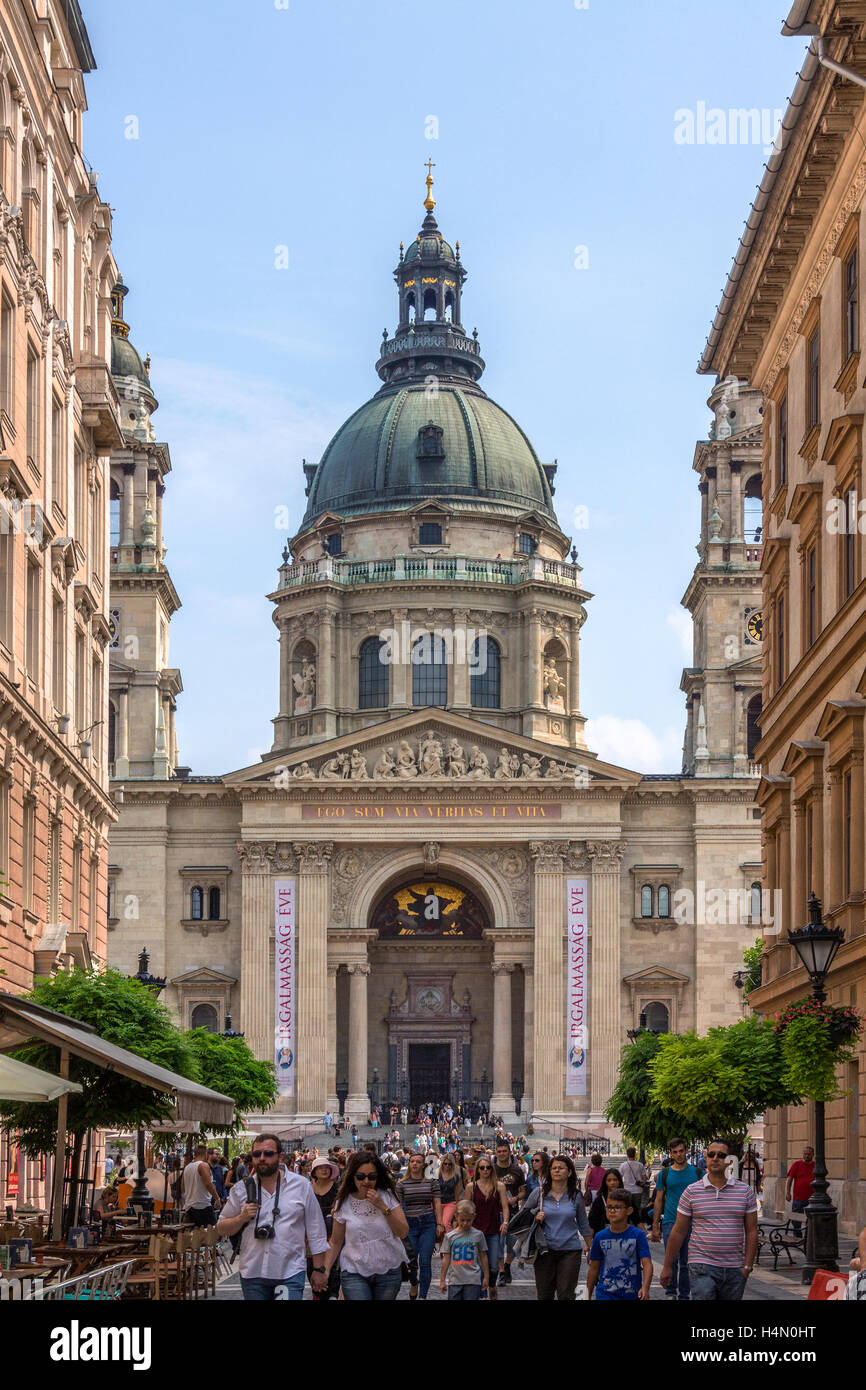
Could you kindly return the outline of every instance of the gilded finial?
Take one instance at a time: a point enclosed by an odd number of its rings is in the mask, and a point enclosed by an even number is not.
[[[436,166],[431,159],[428,159],[426,166],[428,171],[426,177],[427,195],[424,201],[424,205],[428,212],[431,212],[435,206],[435,200],[432,195],[433,179],[431,169]]]

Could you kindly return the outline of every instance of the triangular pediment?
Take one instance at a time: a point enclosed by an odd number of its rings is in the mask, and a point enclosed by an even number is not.
[[[369,782],[403,789],[432,782],[454,786],[506,785],[513,782],[586,790],[603,785],[629,788],[640,782],[640,774],[598,760],[593,754],[553,746],[532,738],[499,729],[489,723],[449,711],[433,708],[412,712],[306,748],[268,754],[259,765],[231,772],[223,779],[228,786],[271,783],[279,776],[282,788]]]
[[[624,977],[622,982],[630,986],[641,985],[650,985],[657,987],[664,985],[670,985],[681,986],[689,983],[690,977],[660,966],[651,966]]]
[[[171,979],[169,983],[174,986],[205,985],[234,985],[238,979],[224,972],[204,966],[187,971],[180,975]]]

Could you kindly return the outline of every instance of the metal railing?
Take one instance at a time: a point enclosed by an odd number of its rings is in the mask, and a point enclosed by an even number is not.
[[[354,587],[376,584],[433,582],[492,584],[511,586],[532,581],[581,588],[581,568],[575,564],[532,556],[520,557],[508,560],[479,558],[462,555],[399,555],[388,559],[342,560],[327,556],[315,560],[283,565],[279,571],[281,588],[312,586],[325,582]]]
[[[119,1300],[125,1291],[128,1278],[137,1262],[134,1258],[115,1264],[109,1265],[73,1278],[40,1288],[35,1288],[25,1295],[23,1301],[34,1301],[67,1300],[108,1301]]]

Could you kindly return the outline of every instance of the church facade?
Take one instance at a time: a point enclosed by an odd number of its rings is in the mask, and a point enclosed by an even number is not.
[[[760,928],[760,836],[751,725],[760,678],[760,555],[746,537],[747,498],[760,497],[760,398],[712,393],[713,427],[694,457],[704,501],[698,563],[684,600],[696,622],[695,663],[682,677],[688,711],[683,770],[649,777],[601,761],[587,746],[580,697],[580,634],[592,596],[553,506],[556,464],[542,464],[521,427],[483,391],[479,339],[462,328],[463,261],[438,230],[429,176],[422,229],[397,263],[398,322],[375,363],[382,386],[339,430],[317,465],[306,465],[308,506],[269,596],[279,637],[280,694],[271,749],[255,767],[200,777],[179,766],[173,717],[181,679],[168,657],[169,618],[179,603],[164,563],[159,532],[168,449],[154,441],[149,378],[136,368],[119,304],[115,330],[124,337],[124,386],[139,377],[138,417],[112,467],[118,543],[113,551],[112,784],[120,815],[111,839],[109,963],[132,974],[143,946],[181,1024],[222,1030],[227,1014],[260,1057],[275,1059],[281,1088],[275,1115],[295,1123],[317,1121],[327,1108],[357,1119],[378,1101],[481,1100],[494,1112],[606,1131],[605,1111],[629,1029],[703,1030],[739,1017],[742,1002],[732,978]]]

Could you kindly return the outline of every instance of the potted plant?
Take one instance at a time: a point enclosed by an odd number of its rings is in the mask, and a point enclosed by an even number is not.
[[[854,1059],[856,1040],[863,1027],[862,1017],[855,1008],[835,1006],[809,998],[792,1002],[775,1016],[772,1026],[780,1041],[784,1063],[784,1077],[791,1089],[801,1096],[817,1101],[830,1101],[844,1094],[838,1086],[836,1072],[838,1065]]]

